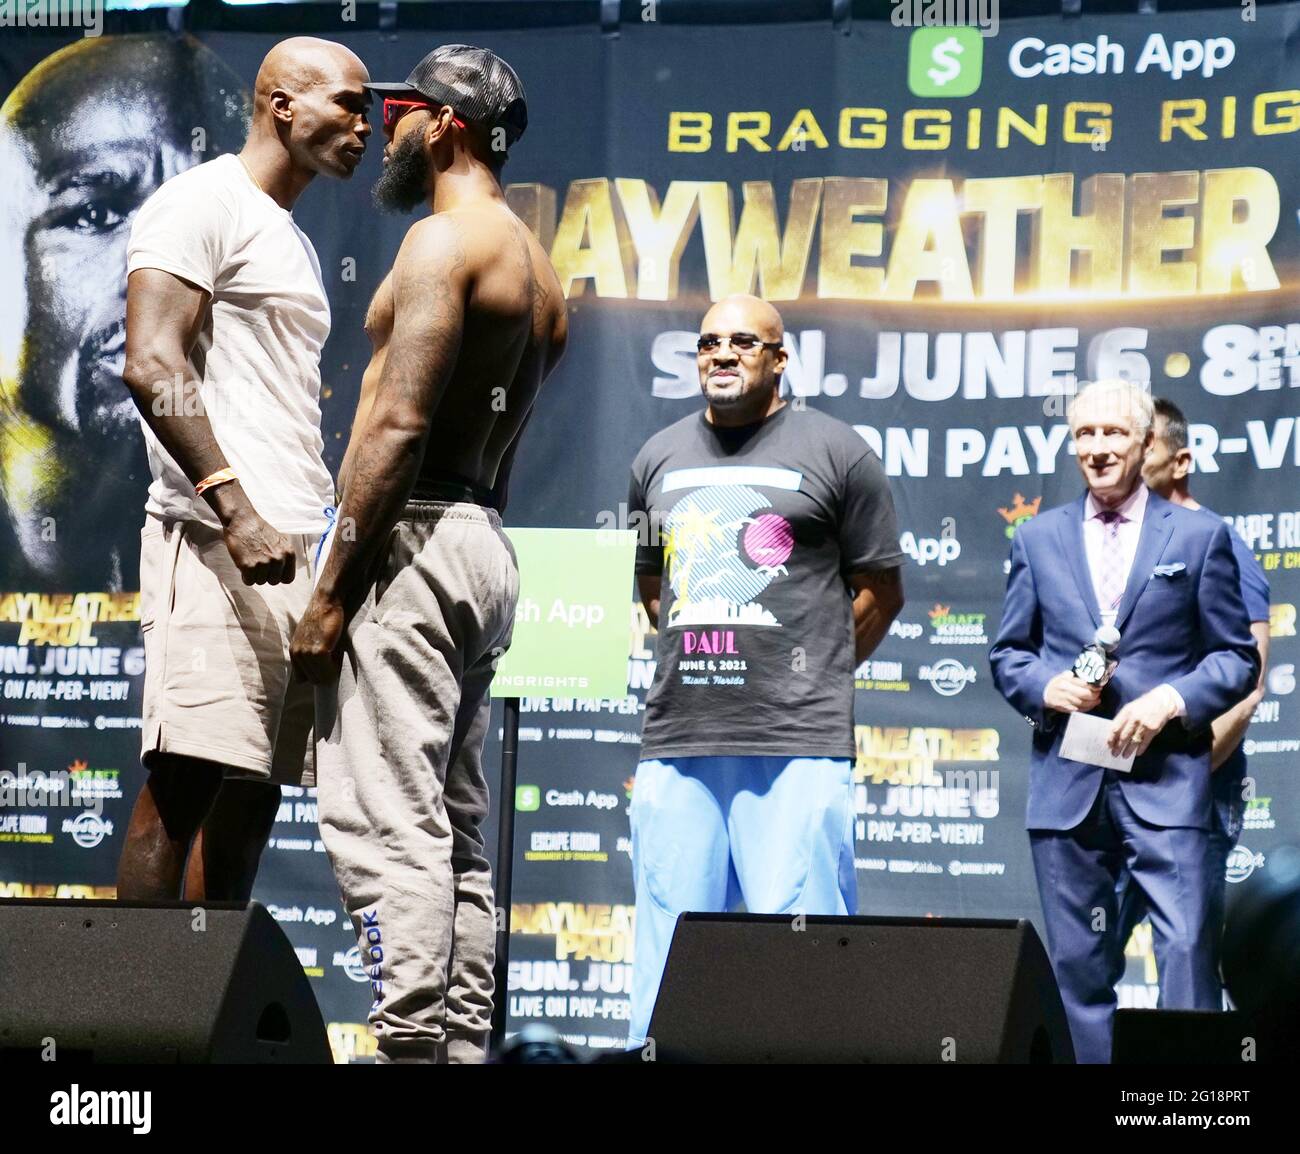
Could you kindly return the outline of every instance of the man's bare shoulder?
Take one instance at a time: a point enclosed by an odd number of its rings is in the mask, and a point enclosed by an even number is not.
[[[403,264],[431,262],[464,261],[467,234],[462,221],[456,219],[450,211],[431,215],[413,223],[407,232],[399,249],[395,267]]]
[[[466,236],[461,224],[448,218],[450,214],[436,214],[416,222],[408,230],[400,247],[389,277],[395,299],[400,302],[406,286],[462,285],[472,277],[474,271],[467,255]]]
[[[399,251],[397,264],[431,263],[448,267],[463,267],[467,275],[474,276],[499,260],[502,246],[513,243],[519,230],[527,231],[527,226],[505,206],[487,205],[460,207],[442,211],[415,222],[408,231]]]

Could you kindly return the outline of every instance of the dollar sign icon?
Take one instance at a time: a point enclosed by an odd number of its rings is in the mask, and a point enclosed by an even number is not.
[[[949,37],[933,47],[931,54],[932,67],[928,69],[927,75],[934,84],[941,87],[945,86],[961,74],[961,65],[958,59],[965,50],[963,45],[953,36]]]

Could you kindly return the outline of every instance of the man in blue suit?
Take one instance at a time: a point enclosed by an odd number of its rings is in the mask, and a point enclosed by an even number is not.
[[[1073,400],[1068,418],[1087,494],[1021,525],[1014,538],[1001,627],[990,654],[994,684],[1033,727],[1027,821],[1048,942],[1079,1061],[1109,1061],[1118,967],[1121,961],[1116,885],[1123,867],[1143,893],[1152,923],[1163,1007],[1220,1009],[1212,904],[1211,723],[1252,692],[1260,668],[1226,525],[1162,499],[1140,482],[1143,460],[1152,443],[1153,407],[1146,391],[1121,380],[1093,383]],[[1112,756],[1134,759],[1125,771],[1063,758],[1060,747],[1072,713],[1091,713],[1110,721],[1105,741]],[[1102,625],[1120,631],[1114,674],[1101,689],[1075,676],[1071,667]]]

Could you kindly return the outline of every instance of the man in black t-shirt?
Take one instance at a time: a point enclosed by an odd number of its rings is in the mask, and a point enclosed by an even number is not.
[[[721,300],[704,316],[697,363],[707,408],[666,428],[646,442],[633,463],[628,507],[650,525],[638,548],[636,568],[640,595],[659,633],[657,674],[647,697],[642,746],[630,810],[637,916],[629,1046],[643,1044],[676,918],[682,911],[721,912],[743,899],[750,913],[848,914],[856,908],[852,820],[853,672],[880,642],[903,603],[899,538],[892,497],[879,458],[849,426],[818,412],[786,404],[777,393],[786,362],[781,317],[770,304],[742,294]]]

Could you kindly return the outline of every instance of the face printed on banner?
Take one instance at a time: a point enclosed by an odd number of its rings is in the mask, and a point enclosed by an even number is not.
[[[753,414],[756,419],[765,412],[780,382],[787,360],[785,349],[779,347],[784,332],[779,312],[768,303],[749,295],[738,295],[721,300],[708,311],[701,324],[697,362],[702,390],[711,408]]]
[[[1157,416],[1155,420],[1153,441],[1142,466],[1143,481],[1154,491],[1167,499],[1174,490],[1176,482],[1183,480],[1188,474],[1191,461],[1191,451],[1185,447],[1173,453],[1165,437],[1166,423],[1163,417]]]
[[[1139,432],[1140,417],[1132,409],[1132,403],[1123,391],[1094,390],[1076,401],[1071,416],[1071,430],[1075,443],[1079,467],[1089,489],[1100,504],[1111,508],[1121,503],[1138,483],[1145,455],[1153,440],[1150,429],[1143,436]]]
[[[9,516],[27,561],[46,574],[59,572],[61,545],[36,529],[43,518],[74,519],[70,506],[92,504],[96,496],[142,503],[148,476],[134,405],[123,386],[126,245],[135,212],[165,179],[198,163],[242,146],[247,120],[247,98],[237,77],[216,56],[189,37],[132,36],[85,39],[45,59],[21,81],[0,108],[0,154],[9,159],[0,197],[16,260],[0,291],[5,321],[0,337],[0,484]],[[133,472],[136,480],[130,499],[112,482]]]

